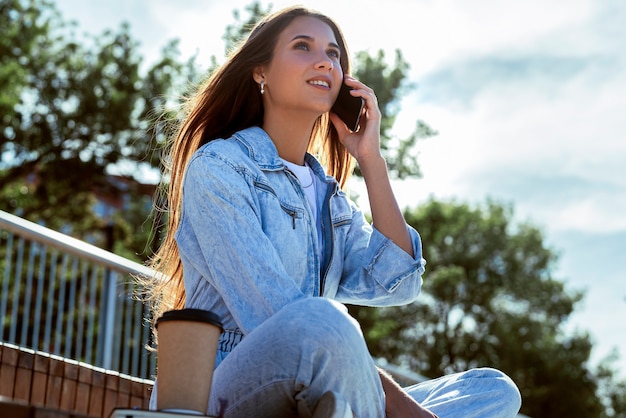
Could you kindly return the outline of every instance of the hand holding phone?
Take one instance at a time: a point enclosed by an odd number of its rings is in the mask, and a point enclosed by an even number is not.
[[[343,81],[336,101],[331,110],[333,112],[337,114],[350,130],[354,132],[358,129],[360,119],[364,105],[364,100],[360,97],[355,97],[350,94],[351,87],[350,89]]]

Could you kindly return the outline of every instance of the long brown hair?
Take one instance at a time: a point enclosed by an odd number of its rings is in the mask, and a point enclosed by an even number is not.
[[[166,201],[167,231],[163,242],[149,264],[160,275],[143,282],[152,306],[153,322],[166,310],[184,308],[185,300],[182,265],[174,235],[179,225],[181,213],[182,187],[186,167],[192,155],[201,145],[218,138],[228,138],[237,131],[253,126],[262,126],[264,111],[259,89],[253,78],[253,71],[256,67],[269,64],[273,57],[274,48],[281,33],[296,17],[305,16],[315,17],[330,26],[340,48],[340,64],[344,74],[349,74],[350,68],[349,55],[342,32],[330,18],[317,12],[300,7],[290,7],[267,16],[256,25],[247,38],[228,58],[226,62],[207,79],[187,102],[184,108],[183,119],[169,148],[164,165],[163,186],[167,185]],[[353,159],[339,141],[337,133],[328,116],[324,113],[315,122],[308,150],[316,155],[329,173],[344,187],[354,167]]]

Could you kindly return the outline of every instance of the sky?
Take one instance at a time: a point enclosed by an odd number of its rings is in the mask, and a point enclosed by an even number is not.
[[[342,1],[318,0],[299,3],[330,15],[342,28],[351,52],[384,50],[392,63],[393,51],[399,48],[410,65],[409,81],[416,86],[403,97],[394,133],[401,136],[410,134],[419,118],[438,131],[438,135],[417,144],[423,178],[393,183],[401,206],[414,207],[432,197],[479,205],[491,199],[514,206],[516,222],[528,222],[542,229],[546,244],[560,255],[554,274],[571,290],[584,290],[587,294],[567,324],[569,330],[589,331],[593,341],[592,366],[617,348],[619,355],[619,374],[626,376],[626,140],[626,6],[622,0],[529,0],[522,2],[487,0],[376,0]],[[118,27],[123,20],[130,23],[132,36],[140,42],[140,50],[147,64],[156,61],[168,40],[179,38],[182,59],[196,55],[198,64],[207,69],[211,55],[223,62],[225,26],[234,22],[233,9],[243,10],[251,1],[185,0],[56,0],[64,18],[78,21],[80,30],[93,34]],[[272,2],[273,10],[294,4],[283,0]]]

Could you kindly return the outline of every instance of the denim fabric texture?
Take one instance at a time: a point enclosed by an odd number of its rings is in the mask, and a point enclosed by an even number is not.
[[[272,141],[260,127],[254,127],[238,132],[230,138],[211,141],[197,150],[189,163],[184,182],[182,216],[176,238],[183,264],[187,307],[209,310],[219,315],[224,326],[218,349],[208,414],[217,416],[222,405],[226,404],[225,417],[310,417],[319,398],[325,391],[334,391],[346,399],[357,417],[385,417],[385,396],[377,370],[367,349],[359,324],[349,316],[342,303],[381,306],[401,305],[414,301],[420,292],[425,263],[419,234],[407,224],[415,255],[410,256],[368,223],[365,218],[311,154],[304,157],[319,180],[316,195],[322,234],[320,241],[313,215],[300,182],[283,164]],[[513,417],[519,408],[520,399],[518,390],[510,379],[496,370],[478,369],[467,373],[449,376],[410,388],[407,392],[443,417]],[[155,389],[150,408],[156,406]]]
[[[340,302],[376,306],[400,305],[414,301],[420,292],[425,262],[422,257],[421,242],[418,233],[410,227],[415,257],[409,255],[372,227],[340,188],[334,178],[326,175],[318,161],[310,155],[306,156],[307,162],[325,186],[317,189],[318,206],[321,211],[323,254],[320,260],[316,227],[310,208],[299,181],[283,164],[272,141],[260,127],[254,127],[237,133],[231,138],[212,141],[200,148],[190,160],[184,181],[182,217],[176,237],[184,268],[187,307],[211,310],[220,316],[226,331],[222,338],[217,364],[224,358],[240,337],[249,333],[289,303],[308,297],[323,296]]]
[[[310,418],[320,397],[327,391],[333,391],[346,400],[357,418],[384,418],[386,398],[375,366],[366,346],[358,323],[348,315],[343,305],[326,298],[310,297],[289,304],[246,336],[214,372],[207,415],[217,417],[225,404],[224,418],[266,418],[287,417]],[[423,406],[435,413],[441,418],[511,418],[516,416],[521,404],[520,393],[512,380],[500,371],[489,368],[478,368],[428,381],[406,388],[406,392]],[[156,409],[156,381],[150,408]]]

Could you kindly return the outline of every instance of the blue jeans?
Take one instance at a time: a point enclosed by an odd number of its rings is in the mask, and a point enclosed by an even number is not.
[[[318,400],[324,392],[331,390],[340,394],[347,400],[356,416],[360,418],[385,416],[385,397],[377,370],[364,341],[359,325],[347,312],[344,306],[331,300],[322,298],[307,298],[288,305],[245,337],[215,370],[208,410],[209,415],[218,415],[221,403],[226,405],[225,417],[310,417]],[[521,402],[519,391],[511,379],[497,370],[484,368],[446,376],[407,388],[407,393],[441,418],[456,417],[514,417],[519,410]]]

